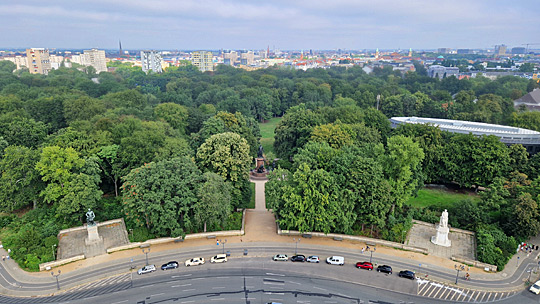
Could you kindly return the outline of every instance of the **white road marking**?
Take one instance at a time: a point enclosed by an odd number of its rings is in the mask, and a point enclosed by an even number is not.
[[[154,286],[153,283],[152,285],[148,285],[139,287],[140,288],[144,288]]]
[[[210,299],[213,301],[223,300],[226,298],[216,298],[214,299]]]
[[[165,293],[158,293],[160,294],[155,294],[149,296],[152,297],[162,295]]]
[[[121,301],[112,303],[113,304],[117,304],[126,302],[129,300],[125,300]]]
[[[193,284],[184,284],[182,285],[177,285],[171,286],[172,288],[183,287],[190,286]]]
[[[184,275],[179,275],[171,276],[171,278],[176,278],[190,276],[193,274],[186,274]]]
[[[223,289],[226,287],[212,287],[212,289]]]
[[[266,273],[266,275],[282,276],[286,276],[285,275],[281,274],[270,273]]]
[[[182,301],[184,302],[180,302],[183,303],[192,303],[196,301]]]
[[[313,288],[316,289],[325,291],[329,291],[326,289],[314,286]]]
[[[187,290],[182,290],[182,292],[184,292],[193,291],[197,289],[185,289]]]

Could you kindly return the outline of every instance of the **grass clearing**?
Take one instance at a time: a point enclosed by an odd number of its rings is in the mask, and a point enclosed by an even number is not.
[[[418,196],[411,199],[405,203],[409,205],[422,208],[434,205],[447,206],[451,206],[458,202],[462,200],[470,199],[476,202],[480,201],[480,197],[475,194],[468,194],[453,192],[448,190],[436,189],[425,188],[418,191]]]
[[[263,123],[259,123],[260,130],[261,134],[261,139],[260,141],[265,153],[271,152],[274,153],[274,149],[273,147],[275,132],[274,132],[277,125],[281,120],[281,116],[276,118],[272,118],[267,122]]]

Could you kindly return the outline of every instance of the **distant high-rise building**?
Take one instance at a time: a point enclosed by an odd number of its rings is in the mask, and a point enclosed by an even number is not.
[[[495,48],[495,55],[497,56],[501,56],[506,54],[507,46],[503,44],[501,45],[496,45]]]
[[[251,51],[247,51],[249,52],[242,52],[240,55],[240,63],[243,65],[252,65],[254,62],[254,53]]]
[[[446,67],[439,65],[433,65],[428,67],[428,76],[434,78],[436,77],[440,79],[451,76],[456,76],[456,78],[459,74],[459,68],[457,67]]]
[[[512,47],[511,53],[514,54],[525,54],[526,52],[526,48],[524,47],[514,47],[513,49]]]
[[[18,70],[22,68],[27,66],[28,63],[27,58],[28,57],[18,55],[17,56],[11,57],[4,57],[3,60],[7,60],[13,62],[15,65],[16,63],[16,69]]]
[[[83,64],[87,66],[92,66],[96,69],[96,73],[104,72],[108,71],[107,70],[105,55],[105,51],[103,50],[92,49],[90,50],[84,50],[84,55]]]
[[[27,62],[28,62],[27,66],[29,69],[30,73],[35,74],[42,74],[47,75],[50,70],[51,70],[51,66],[49,56],[49,50],[42,48],[31,48],[26,50],[27,58]]]
[[[143,50],[145,51],[141,51],[141,59],[142,71],[146,73],[151,70],[156,73],[160,73],[163,71],[161,62],[162,60],[161,54],[157,51],[153,50]]]
[[[439,48],[438,51],[439,54],[449,54],[451,50],[450,48]]]
[[[119,40],[119,56],[122,56],[123,54],[121,40]]]
[[[192,54],[192,64],[196,66],[201,72],[209,71],[213,71],[213,56],[212,52],[208,51],[194,51]]]
[[[239,55],[238,54],[236,51],[231,51],[227,53],[225,53],[223,54],[224,62],[224,64],[231,65],[236,65],[238,62]]]

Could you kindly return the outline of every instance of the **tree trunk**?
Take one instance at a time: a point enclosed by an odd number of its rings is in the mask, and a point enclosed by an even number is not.
[[[118,197],[118,191],[117,180],[115,177],[114,181],[115,195],[115,197]]]
[[[34,210],[37,209],[37,201],[35,198],[33,201],[33,208]]]
[[[206,221],[204,223],[204,232],[206,232],[207,228]]]

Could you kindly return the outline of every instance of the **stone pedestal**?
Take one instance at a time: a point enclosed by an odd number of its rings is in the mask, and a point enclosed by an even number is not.
[[[264,158],[257,158],[256,161],[256,169],[258,169],[262,164],[264,167]]]
[[[436,236],[432,236],[431,238],[431,242],[435,244],[440,246],[449,247],[451,246],[451,242],[448,238],[449,231],[449,227],[444,227],[440,225],[437,225],[436,234]]]
[[[98,226],[96,225],[92,225],[94,226],[87,226],[88,237],[85,239],[85,243],[87,246],[92,245],[99,243],[103,243],[103,237],[99,236],[98,231]]]

